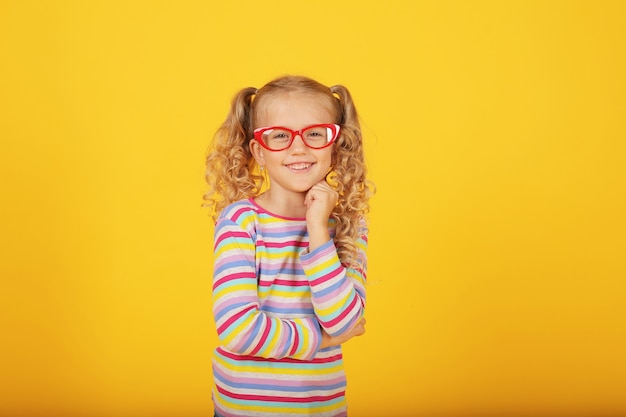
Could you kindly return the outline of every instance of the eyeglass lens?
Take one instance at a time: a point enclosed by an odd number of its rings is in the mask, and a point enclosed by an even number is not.
[[[312,148],[320,148],[325,146],[333,137],[333,131],[330,127],[317,126],[313,126],[302,131],[302,138],[306,145]],[[275,149],[277,150],[284,149],[290,145],[294,132],[284,129],[271,129],[263,132],[262,137],[263,142],[271,149]]]

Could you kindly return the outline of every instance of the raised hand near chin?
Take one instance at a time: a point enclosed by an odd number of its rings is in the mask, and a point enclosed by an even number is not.
[[[307,224],[323,224],[326,228],[329,217],[338,201],[339,195],[324,179],[314,185],[306,194],[304,203],[307,209],[306,212],[306,216]]]
[[[309,234],[309,250],[311,251],[325,243],[330,239],[328,228],[328,221],[331,214],[338,201],[339,195],[327,182],[323,180],[315,184],[306,194],[304,203],[306,207],[306,221]]]

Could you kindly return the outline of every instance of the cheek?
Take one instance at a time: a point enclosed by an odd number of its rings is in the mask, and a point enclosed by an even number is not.
[[[334,160],[334,155],[332,152],[328,152],[322,156],[318,159],[318,161],[323,168],[328,169],[333,166]]]
[[[334,151],[335,145],[331,145],[329,154],[328,157],[329,162],[330,160],[330,165],[334,165],[336,160],[336,155]]]

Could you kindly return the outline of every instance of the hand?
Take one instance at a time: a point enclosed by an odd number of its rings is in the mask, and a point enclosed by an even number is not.
[[[342,334],[338,336],[331,336],[327,334],[323,329],[322,332],[322,342],[319,349],[327,348],[327,347],[340,345],[348,341],[353,337],[362,335],[365,333],[365,329],[366,319],[362,318],[356,325],[347,332]]]
[[[329,217],[338,202],[339,195],[324,179],[314,185],[307,193],[305,197],[304,203],[306,207],[306,220],[308,225],[317,225],[327,227]]]
[[[330,240],[330,235],[328,229],[328,220],[333,210],[337,203],[339,195],[326,181],[320,181],[313,186],[306,194],[304,203],[306,207],[306,219],[307,229],[309,236],[309,251],[312,251],[321,246]]]

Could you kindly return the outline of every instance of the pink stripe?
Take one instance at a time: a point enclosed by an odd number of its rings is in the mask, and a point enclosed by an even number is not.
[[[221,233],[218,237],[214,244],[214,249],[216,249],[219,244],[220,243],[224,240],[230,238],[239,238],[250,239],[250,235],[245,232],[235,231],[226,231],[228,232]]]
[[[263,281],[259,282],[259,286],[270,287],[276,284],[279,285],[287,286],[292,287],[309,287],[309,282],[304,280],[300,281],[290,280],[276,279],[272,281]]]
[[[316,302],[319,303],[325,303],[330,300],[337,298],[341,298],[341,293],[342,295],[343,291],[337,291],[335,292],[329,293],[322,297],[315,297]]]
[[[274,233],[287,234],[299,233],[302,229],[303,224],[296,224],[293,226],[278,226],[275,224],[271,224],[273,225],[267,225],[267,227],[271,227],[271,231]],[[261,222],[263,222],[262,219]]]
[[[324,358],[314,358],[314,359],[305,361],[289,358],[276,359],[272,358],[263,358],[255,356],[247,355],[237,355],[224,350],[219,347],[217,349],[218,353],[230,359],[238,361],[246,361],[273,362],[302,364],[303,363],[331,363],[339,360],[343,357],[341,353]]]
[[[239,218],[242,215],[250,211],[253,211],[253,209],[249,207],[245,206],[235,211],[232,216],[230,216],[232,220],[236,222]]]
[[[356,305],[358,297],[354,297],[351,303],[350,304],[340,315],[333,319],[329,321],[323,321],[325,327],[331,327],[336,325],[345,319],[345,318],[353,309]]]
[[[242,304],[257,305],[257,298],[251,295],[245,296],[240,296],[225,300],[219,300],[219,303],[215,303],[215,307],[219,308],[219,311],[224,311],[231,310],[232,306],[239,305],[240,309]]]
[[[269,317],[265,317],[266,321],[266,325],[262,336],[256,347],[249,354],[254,355],[258,353],[262,346],[265,342],[267,340],[271,325],[271,321]]]
[[[329,280],[335,277],[343,272],[343,268],[337,268],[319,278],[310,281],[311,285],[312,286],[316,286],[328,281]]]
[[[215,373],[220,375],[224,380],[229,381],[233,380],[235,378],[237,383],[257,384],[261,385],[266,383],[277,386],[292,386],[295,382],[292,380],[275,378],[271,376],[265,377],[244,377],[239,374],[235,376],[225,373],[221,369],[216,367],[214,371]],[[337,384],[346,380],[344,375],[333,378],[320,380],[306,380],[302,382],[311,387],[319,386],[321,388],[325,388],[329,385]]]
[[[308,242],[289,241],[281,242],[273,242],[263,241],[264,246],[270,248],[276,248],[293,247],[293,246],[302,248],[304,247],[308,247]]]
[[[238,251],[234,251],[230,250],[232,251],[227,252],[226,256],[221,257],[217,259],[215,263],[214,270],[224,269],[224,267],[229,267],[229,264],[241,262],[249,262],[251,269],[254,263],[254,257],[253,253],[252,256],[248,253],[243,253]],[[224,273],[224,271],[221,272]]]
[[[293,346],[290,352],[289,351],[289,356],[293,356],[296,352],[298,347],[299,347],[299,334],[297,328],[294,323],[293,326],[290,322],[290,326],[292,327],[292,331],[294,332],[294,339]]]
[[[223,324],[218,329],[218,333],[220,334],[233,323],[249,311],[257,307],[253,306],[255,305],[247,307],[243,310],[238,312],[232,316]]]
[[[293,302],[277,301],[269,299],[262,300],[262,305],[265,307],[286,308],[303,310],[304,309],[309,310],[313,308],[312,302]]]
[[[273,396],[265,395],[243,394],[238,394],[230,392],[220,386],[216,386],[217,390],[222,394],[231,398],[244,400],[275,402],[300,403],[318,402],[327,401],[344,396],[346,392],[342,391],[326,396],[311,396],[298,398],[287,396]]]
[[[256,279],[256,276],[254,272],[241,272],[237,273],[233,273],[225,276],[214,283],[213,288],[215,290],[221,285],[229,281],[237,279]]]

